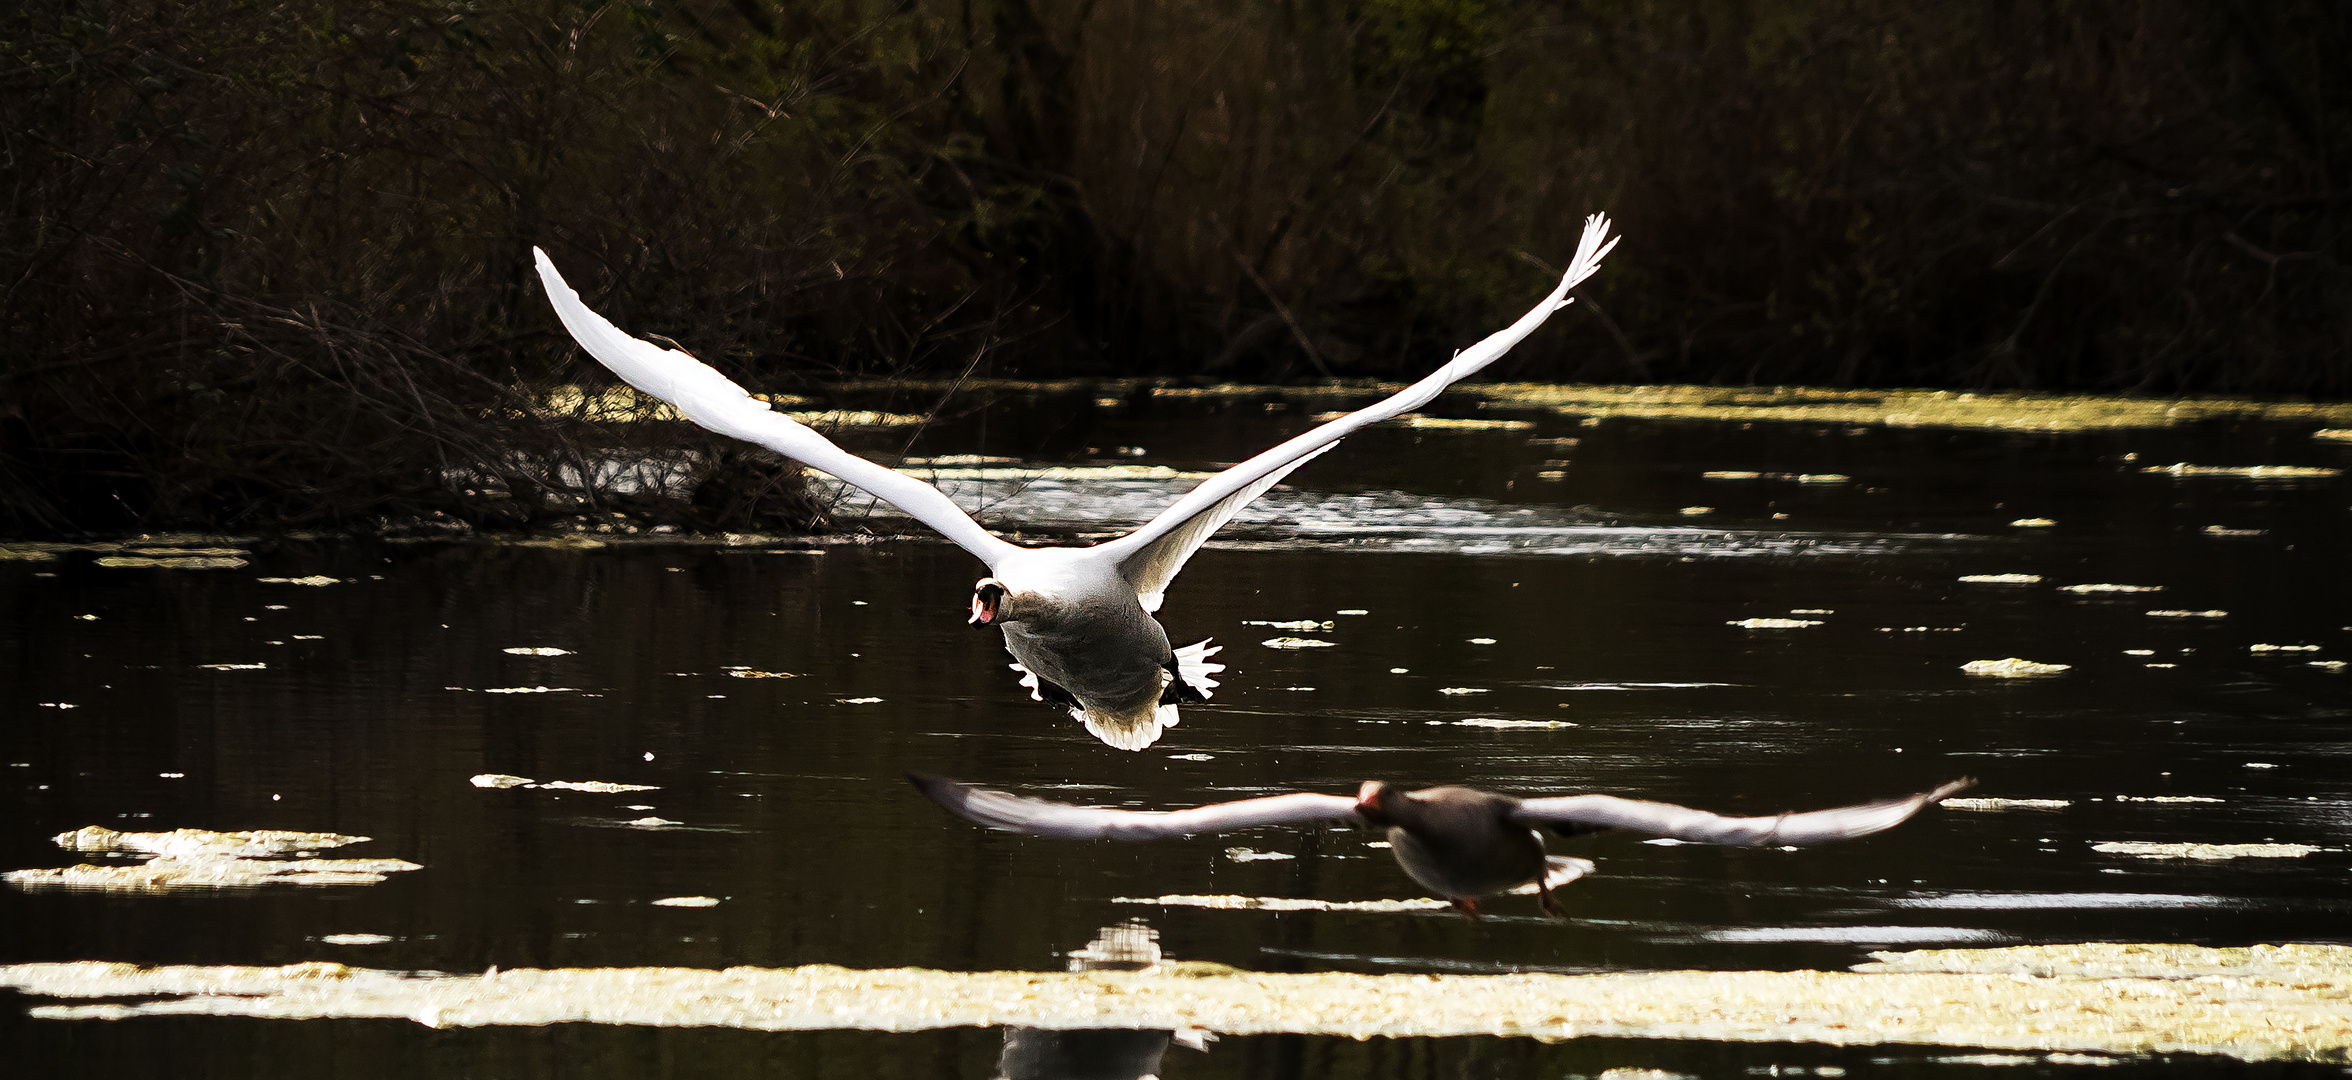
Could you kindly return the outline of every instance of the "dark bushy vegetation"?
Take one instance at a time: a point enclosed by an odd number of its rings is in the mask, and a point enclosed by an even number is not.
[[[605,311],[773,387],[836,373],[1165,373],[1257,378],[1408,375],[1525,307],[1591,210],[1611,210],[1628,238],[1574,320],[1505,361],[1511,378],[2352,394],[2352,293],[2343,223],[2352,153],[2352,9],[2325,0],[1926,5],[1870,0],[1244,0],[1050,4],[1037,0],[271,3],[266,0],[24,0],[0,13],[0,328],[0,526],[14,530],[198,522],[355,522],[458,508],[445,477],[473,467],[520,494],[596,446],[593,426],[538,410],[523,389],[584,378],[539,298],[526,255],[542,244]]]

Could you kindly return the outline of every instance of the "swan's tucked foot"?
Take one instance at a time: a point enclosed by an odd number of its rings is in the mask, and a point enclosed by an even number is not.
[[[1022,685],[1030,691],[1033,700],[1070,708],[1076,716],[1083,708],[1076,698],[1066,690],[1058,685],[1042,679],[1018,662],[1008,665],[1010,669],[1020,674]]]
[[[1537,893],[1542,910],[1550,917],[1561,920],[1566,920],[1568,916],[1564,906],[1547,882],[1539,886]]]
[[[1541,890],[1556,889],[1595,872],[1596,864],[1586,859],[1563,856],[1546,856],[1546,871],[1541,884]]]
[[[1539,895],[1548,890],[1559,888],[1595,872],[1597,867],[1592,861],[1580,858],[1554,855],[1546,857],[1544,875],[1538,882],[1530,882],[1509,890],[1509,895]]]
[[[1182,674],[1180,661],[1172,656],[1166,667],[1168,678],[1158,702],[1163,705],[1189,704],[1207,702],[1209,695],[1186,682]]]
[[[1198,696],[1172,699],[1162,698],[1167,702],[1189,702],[1206,701],[1220,684],[1214,675],[1225,670],[1227,665],[1209,660],[1223,647],[1211,644],[1211,638],[1175,649],[1171,667],[1172,685],[1179,683],[1186,687],[1185,692]]]

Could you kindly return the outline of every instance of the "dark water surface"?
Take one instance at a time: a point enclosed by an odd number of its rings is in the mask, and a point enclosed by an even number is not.
[[[1161,615],[1178,641],[1214,636],[1231,666],[1219,695],[1146,752],[1119,753],[1020,692],[997,635],[962,625],[977,561],[944,544],[538,547],[479,542],[258,542],[241,570],[112,569],[79,552],[51,562],[0,562],[0,759],[8,868],[75,863],[48,838],[76,827],[326,830],[375,838],[337,855],[407,858],[426,867],[374,886],[143,895],[0,890],[0,959],[255,965],[323,959],[376,968],[801,965],[1057,970],[1104,925],[1141,918],[1171,956],[1273,971],[1463,972],[1846,967],[1875,949],[2087,941],[2352,942],[2352,673],[2327,662],[2352,660],[2352,481],[2145,474],[2148,464],[2345,466],[2352,453],[2291,426],[2236,424],[2075,436],[1551,419],[1534,431],[1369,431],[1311,466],[1185,570]],[[1118,902],[1179,893],[1359,900],[1419,895],[1363,832],[1277,830],[1138,846],[1055,842],[981,832],[923,802],[900,778],[910,768],[1101,804],[1165,807],[1293,788],[1348,792],[1363,778],[1532,792],[1606,791],[1747,813],[1836,805],[1978,776],[1980,797],[2067,801],[2057,810],[1933,810],[1890,834],[1801,852],[1648,845],[1618,837],[1554,846],[1599,861],[1600,874],[1568,889],[1569,923],[1506,897],[1477,925],[1446,913],[1262,912]],[[1001,1042],[996,1031],[766,1033],[593,1027],[437,1031],[398,1021],[30,1020],[5,996],[0,1031],[18,1075],[459,1076],[990,1076]],[[1707,1075],[1949,1072],[1992,1067],[1961,1049],[1606,1040],[1372,1040],[1263,1036],[1168,1051],[1165,1077],[1583,1076],[1626,1065]],[[1306,421],[1253,403],[1187,404],[1046,423],[1009,409],[942,427],[918,449],[1200,469],[1242,457]],[[1189,480],[1015,483],[983,474],[976,489],[1003,518],[1084,529],[1140,519]],[[2092,847],[2127,842],[2311,845],[2303,857],[2142,858]],[[477,773],[659,786],[619,794],[473,788]],[[2185,1057],[2096,1070],[2023,1056],[2029,1072],[2282,1071]],[[2057,676],[2008,680],[1963,674],[1963,663],[2012,657],[2072,666]],[[1985,574],[2040,574],[2038,584],[1963,584]],[[2162,592],[2065,592],[2077,584],[2162,586]],[[1801,629],[1741,629],[1752,618],[1816,620]],[[1328,639],[1331,648],[1269,649],[1276,637]],[[1329,620],[1311,633],[1248,623]],[[1708,470],[1791,475],[1711,481]],[[335,576],[322,588],[257,579]],[[715,908],[650,906],[700,894]]]

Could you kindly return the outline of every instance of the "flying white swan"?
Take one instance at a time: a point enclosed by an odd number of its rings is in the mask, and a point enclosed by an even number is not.
[[[1201,483],[1150,521],[1123,537],[1089,547],[1021,547],[992,535],[929,483],[846,452],[812,429],[779,413],[691,355],[630,336],[586,306],[540,249],[533,248],[542,282],[561,321],[585,351],[637,389],[672,404],[686,417],[709,430],[753,442],[854,485],[910,514],[983,561],[991,572],[974,586],[970,623],[999,627],[1033,697],[1063,705],[1096,736],[1116,748],[1140,751],[1178,720],[1178,703],[1205,700],[1223,666],[1207,659],[1217,649],[1204,642],[1176,650],[1155,618],[1165,591],[1185,562],[1217,528],[1296,468],[1358,429],[1423,406],[1450,384],[1490,364],[1542,324],[1615,245],[1605,215],[1589,216],[1576,253],[1557,287],[1520,320],[1457,355],[1434,373],[1383,401],[1320,425]]]

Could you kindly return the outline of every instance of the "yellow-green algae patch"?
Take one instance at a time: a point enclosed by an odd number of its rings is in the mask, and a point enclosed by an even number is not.
[[[913,426],[925,423],[928,418],[920,415],[861,410],[792,411],[786,415],[803,424],[820,429],[847,428],[879,428]]]
[[[181,829],[168,832],[122,832],[99,826],[88,826],[52,837],[54,843],[65,850],[81,852],[119,852],[190,858],[203,856],[248,857],[328,849],[365,842],[372,838],[331,833],[276,830],[226,832],[198,829]]]
[[[220,556],[165,557],[135,556],[104,556],[94,560],[97,566],[108,568],[197,569],[233,569],[247,566],[246,560],[240,558]]]
[[[2332,468],[2299,466],[2207,466],[2183,462],[2165,466],[2143,467],[2140,471],[2144,473],[2196,477],[2241,477],[2259,479],[2286,479],[2323,478],[2341,475],[2341,470]]]
[[[2039,662],[2013,657],[1999,660],[1974,660],[1961,665],[1965,673],[1973,675],[2010,678],[2057,674],[2070,669],[2071,665]]]
[[[599,423],[678,422],[685,419],[673,405],[622,384],[592,390],[568,384],[552,387],[539,399],[540,412],[570,416]],[[785,411],[798,422],[821,428],[865,428],[910,426],[924,423],[925,416],[858,410]],[[807,397],[777,394],[754,394],[758,398],[781,410],[812,403]]]
[[[1507,419],[1463,418],[1448,418],[1411,413],[1385,422],[1389,426],[1426,430],[1490,431],[1531,429],[1536,425],[1531,421]],[[1311,418],[1319,423],[1344,418],[1349,413],[1333,411],[1316,414]]]
[[[2298,858],[2323,850],[2312,845],[2270,843],[2228,844],[2115,841],[2094,843],[2091,849],[2102,853],[2123,854],[2144,858],[2185,858],[2207,860],[2242,858]]]
[[[255,538],[195,533],[144,534],[132,540],[77,542],[15,541],[0,544],[0,560],[48,561],[67,551],[84,551],[111,555],[96,561],[102,566],[117,567],[199,568],[225,566],[226,562],[199,560],[225,560],[250,553],[241,545],[253,543]]]
[[[1330,901],[1305,898],[1254,897],[1226,894],[1174,894],[1155,897],[1114,897],[1112,903],[1205,908],[1227,910],[1393,912],[1443,910],[1451,906],[1445,901],[1430,899],[1391,899],[1364,901]]]
[[[420,869],[420,865],[397,859],[243,859],[235,858],[189,859],[159,858],[143,863],[117,866],[85,864],[67,867],[12,871],[0,876],[18,887],[30,890],[55,889],[146,893],[190,889],[232,889],[279,885],[331,886],[376,884],[386,880],[389,874]]]
[[[2043,811],[2064,809],[2072,805],[2071,800],[2055,799],[2016,799],[1989,797],[1985,798],[1955,798],[1942,800],[1941,805],[1950,809],[1976,811],[2004,811],[2012,809],[2039,810]]]
[[[183,889],[249,888],[270,885],[362,885],[383,882],[389,874],[421,869],[420,865],[398,859],[359,859],[275,858],[287,854],[306,856],[312,851],[365,842],[370,838],[329,833],[265,830],[234,832],[188,829],[159,833],[118,832],[97,825],[54,836],[57,846],[74,852],[153,856],[147,862],[26,869],[0,874],[0,879],[26,890],[53,889],[154,893]]]
[[[2325,424],[2317,438],[2346,438],[2338,429],[2352,428],[2352,402],[2261,401],[2218,397],[2151,398],[2020,392],[1976,392],[1911,389],[1858,390],[1799,387],[1735,387],[1509,383],[1459,385],[1452,392],[1502,407],[1539,408],[1569,416],[1789,422],[2063,432],[2123,428],[2153,428],[2217,418]],[[1151,379],[1034,381],[978,379],[950,382],[843,383],[827,388],[836,391],[888,389],[898,392],[1086,392],[1123,398],[1145,388],[1155,398],[1225,399],[1267,397],[1302,399],[1386,395],[1403,388],[1403,383],[1352,381],[1293,386],[1234,384],[1184,386]]]
[[[823,965],[783,969],[516,969],[473,975],[421,974],[312,963],[278,967],[152,967],[98,962],[26,964],[0,968],[0,983],[40,998],[145,1000],[34,1007],[35,1017],[86,1020],[188,1014],[283,1018],[405,1018],[437,1028],[577,1022],[770,1030],[860,1029],[893,1031],[1007,1025],[1054,1029],[1204,1030],[1232,1034],[1295,1033],[1361,1038],[1495,1035],[1561,1039],[1591,1036],[1873,1044],[1898,1043],[2117,1054],[2210,1053],[2248,1060],[2352,1061],[2352,947],[2309,945],[2223,949],[2165,945],[2086,945],[1882,954],[1856,971],[1678,971],[1567,975],[1273,974],[1202,964],[1175,964],[1140,972],[949,972],[918,969],[857,970]]]
[[[1459,389],[1496,404],[1536,407],[1574,416],[1801,422],[1916,427],[1976,428],[2057,432],[2168,426],[2185,422],[2222,418],[2352,424],[2352,402],[2271,402],[2212,397],[2162,399],[2017,392],[1969,392],[1908,389],[1848,390],[1795,387],[1745,387],[1577,385],[1501,383],[1468,385]]]
[[[1033,481],[1156,480],[1199,480],[1218,475],[1212,472],[1179,470],[1165,465],[1087,465],[1083,466],[1030,466],[930,467],[910,468],[903,471],[932,480]]]
[[[538,402],[540,411],[598,422],[675,421],[684,419],[670,403],[641,394],[631,387],[623,385],[592,389],[566,383],[548,389]]]
[[[1931,973],[2011,975],[2044,978],[2242,978],[2293,985],[2334,986],[2340,998],[2352,977],[2352,946],[2302,944],[2213,947],[2173,944],[2084,943],[1977,949],[1933,949],[1871,953],[1874,961],[1857,965],[1855,971],[1869,973]]]

